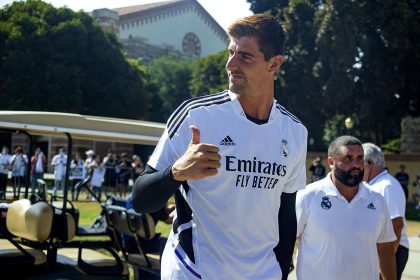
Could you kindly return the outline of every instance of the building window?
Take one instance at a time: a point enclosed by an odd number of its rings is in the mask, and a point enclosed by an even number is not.
[[[191,33],[188,33],[184,36],[182,44],[182,48],[183,52],[189,55],[198,56],[201,54],[201,44],[199,39],[196,34],[189,32]]]

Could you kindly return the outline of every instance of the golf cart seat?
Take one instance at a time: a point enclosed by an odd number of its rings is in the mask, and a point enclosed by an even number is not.
[[[14,236],[36,243],[43,243],[47,241],[50,236],[51,232],[54,215],[53,208],[48,204],[44,202],[40,202],[33,205],[31,203],[28,199],[20,199],[22,200],[15,201],[9,205],[6,218],[6,223],[8,231]],[[6,239],[0,239],[0,262],[2,266],[15,265],[23,265],[27,264],[34,265],[41,265],[47,263],[47,256],[41,249],[35,248],[20,244],[12,238],[8,238]]]
[[[107,224],[113,235],[116,246],[122,253],[126,261],[134,267],[134,271],[143,270],[155,276],[160,276],[160,258],[159,254],[144,253],[143,247],[141,239],[152,239],[155,235],[155,226],[152,217],[148,214],[137,214],[133,209],[128,210],[124,207],[112,205],[106,205],[106,212]],[[136,246],[136,253],[127,253],[133,249],[131,248],[127,248],[122,236],[125,235],[134,239]]]

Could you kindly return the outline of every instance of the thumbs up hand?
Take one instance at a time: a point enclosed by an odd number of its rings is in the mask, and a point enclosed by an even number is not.
[[[197,127],[191,126],[190,127],[192,134],[191,140],[185,152],[172,166],[172,173],[175,180],[180,181],[185,181],[191,179],[201,179],[209,176],[213,176],[217,174],[217,170],[221,165],[220,161],[221,157],[218,153],[219,149],[216,145],[210,144],[200,143],[200,131]]]

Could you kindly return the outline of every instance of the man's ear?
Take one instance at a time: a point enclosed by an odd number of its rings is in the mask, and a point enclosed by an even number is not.
[[[328,156],[327,160],[328,164],[331,169],[332,170],[334,166],[334,161],[333,157],[329,156]]]
[[[269,60],[271,61],[270,68],[270,72],[277,72],[282,64],[284,60],[284,56],[280,55],[276,55]]]

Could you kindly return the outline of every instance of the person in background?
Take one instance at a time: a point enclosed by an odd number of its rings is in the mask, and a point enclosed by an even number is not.
[[[416,179],[413,183],[413,185],[416,189],[413,195],[412,194],[412,198],[415,204],[415,210],[420,210],[420,173],[419,173],[417,174],[416,175]]]
[[[381,273],[383,280],[394,280],[396,276],[396,267],[393,243],[396,239],[385,200],[380,194],[371,190],[367,184],[363,183],[364,171],[364,153],[362,144],[357,138],[350,136],[341,136],[332,141],[328,149],[328,163],[332,171],[323,179],[310,184],[303,190],[298,192],[296,202],[297,226],[297,236],[299,240],[296,275],[298,280],[352,279],[379,279]]]
[[[126,198],[128,188],[129,180],[131,177],[132,168],[132,164],[128,157],[127,153],[123,152],[124,153],[121,153],[120,161],[118,163],[119,171],[117,187],[117,191],[120,197],[122,198]]]
[[[408,198],[408,187],[410,179],[409,178],[409,174],[405,172],[405,165],[403,164],[402,163],[399,167],[399,173],[398,171],[395,175],[395,178],[398,180],[402,187],[405,195],[406,201]]]
[[[84,162],[84,178],[87,178],[88,176],[92,176],[93,172],[93,167],[95,164],[95,151],[93,150],[89,150],[85,152],[86,158]],[[90,190],[92,190],[91,182],[89,181],[87,184],[87,188]],[[86,199],[90,200],[90,194],[88,191]]]
[[[400,184],[385,168],[385,160],[381,149],[373,143],[363,143],[364,157],[364,167],[365,171],[364,176],[364,181],[368,183],[371,189],[381,194],[385,199],[388,209],[394,232],[397,238],[393,245],[395,254],[397,275],[397,279],[400,280],[404,269],[408,260],[409,250],[409,243],[406,232],[406,222],[405,217],[406,201],[404,191]]]
[[[102,187],[106,169],[102,159],[100,156],[96,156],[94,163],[91,165],[92,171],[92,176],[91,180],[92,190],[100,202],[102,199]],[[92,201],[94,201],[94,198],[92,198]]]
[[[117,178],[116,167],[117,163],[115,154],[113,151],[109,151],[108,155],[104,158],[104,164],[106,169],[104,181],[104,191],[106,195],[111,191],[115,197],[117,194],[116,190]]]
[[[2,200],[6,199],[7,186],[8,178],[8,174],[10,170],[11,166],[11,160],[12,156],[9,154],[9,150],[7,146],[3,146],[0,156],[0,200]]]
[[[309,170],[311,173],[311,182],[314,182],[324,178],[326,174],[326,170],[322,163],[322,159],[321,157],[317,157],[313,162]]]
[[[140,156],[137,155],[133,155],[132,159],[133,159],[132,165],[133,169],[133,181],[134,181],[140,176],[144,169],[144,165],[142,160]]]
[[[19,193],[20,193],[20,189],[23,185],[25,182],[25,173],[26,167],[28,163],[28,158],[26,154],[24,154],[22,146],[17,146],[15,150],[15,154],[11,157],[12,175],[13,195],[13,199],[18,199]]]
[[[282,26],[273,16],[266,14],[257,14],[235,20],[228,28],[229,42],[226,67],[230,89],[218,93],[202,96],[183,102],[168,120],[165,130],[143,173],[135,182],[132,194],[133,209],[141,213],[150,213],[162,208],[173,194],[176,204],[176,216],[163,253],[161,271],[162,279],[288,279],[296,237],[295,199],[297,190],[304,188],[306,184],[306,168],[307,130],[303,124],[274,98],[274,82],[284,58],[285,35]]]
[[[44,174],[46,165],[47,164],[47,160],[42,150],[38,147],[35,151],[35,152],[31,159],[31,182],[32,194],[35,194],[38,184],[37,180],[39,179],[43,179]]]
[[[84,161],[81,156],[77,151],[74,155],[70,164],[70,178],[72,186],[72,200],[78,200],[80,189],[75,190],[76,185],[84,179],[84,173],[83,175],[84,165]]]
[[[53,196],[57,195],[58,191],[62,191],[65,183],[66,169],[67,160],[67,156],[64,151],[64,148],[59,148],[59,152],[52,158],[51,164],[54,168],[54,177],[55,181],[53,189]]]

